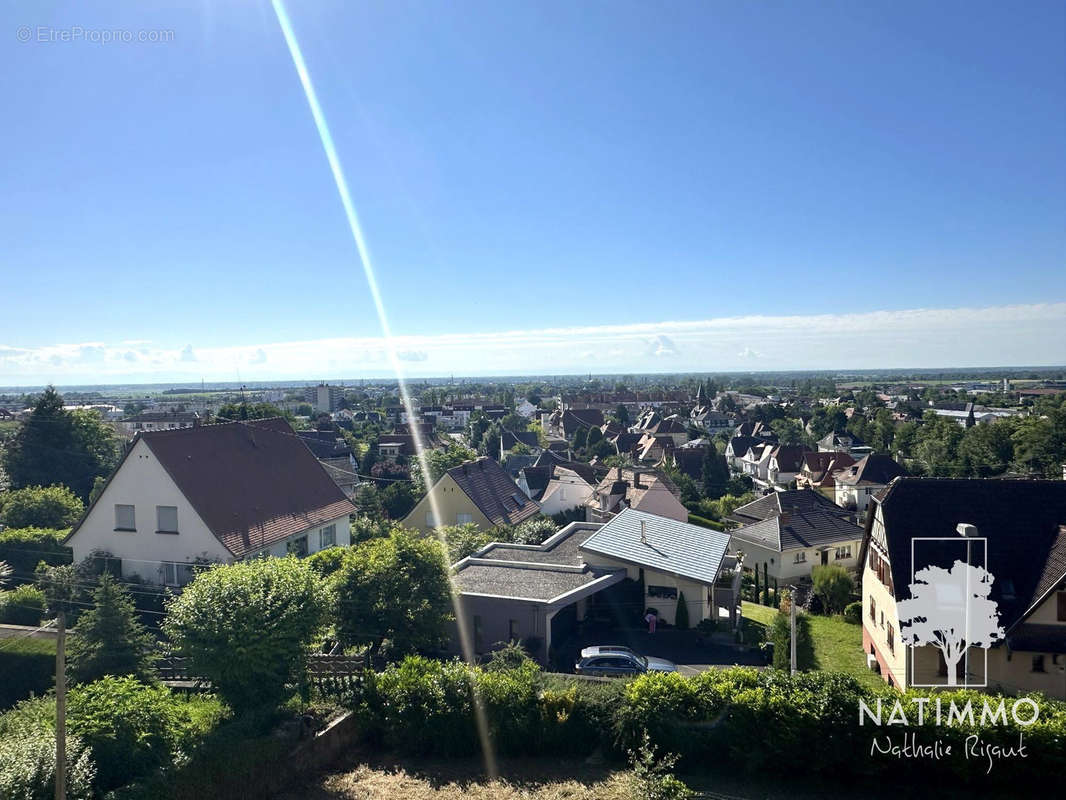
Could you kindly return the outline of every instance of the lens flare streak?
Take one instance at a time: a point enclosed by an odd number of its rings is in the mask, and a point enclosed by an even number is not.
[[[390,365],[397,378],[401,401],[409,421],[415,446],[417,460],[427,491],[432,485],[431,475],[424,445],[402,369],[364,235],[350,194],[337,151],[315,91],[295,33],[282,0],[272,0],[272,4],[307,101],[341,201],[348,224],[375,307]],[[486,714],[476,690],[472,685],[476,722],[487,774],[495,778],[498,773],[489,735]],[[464,659],[471,664],[475,663],[475,655],[457,587],[453,580],[450,585],[455,618]],[[430,492],[429,500],[433,517],[439,527],[442,522],[436,497]],[[437,533],[442,546],[447,553],[444,535]]]

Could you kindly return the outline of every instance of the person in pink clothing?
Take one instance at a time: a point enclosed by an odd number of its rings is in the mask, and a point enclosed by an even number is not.
[[[656,630],[657,620],[657,614],[653,611],[649,610],[646,616],[645,615],[645,620],[648,624],[648,628],[649,634],[654,634]]]

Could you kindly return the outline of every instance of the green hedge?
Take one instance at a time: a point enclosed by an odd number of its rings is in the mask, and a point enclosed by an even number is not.
[[[688,523],[712,529],[717,531],[724,532],[726,527],[721,523],[693,513],[689,513],[688,518]]]
[[[54,687],[55,665],[55,643],[53,639],[23,638],[0,639],[0,709],[4,709],[34,694],[41,695]]]
[[[477,753],[478,741],[474,718],[474,695],[478,696],[497,755],[528,756],[562,753],[580,757],[598,749],[620,759],[627,750],[639,746],[645,730],[660,750],[679,754],[683,769],[716,769],[746,773],[813,774],[832,781],[898,777],[901,761],[895,755],[870,753],[874,736],[901,746],[904,736],[916,735],[919,743],[930,744],[939,739],[955,753],[946,759],[906,759],[906,774],[928,780],[972,780],[977,785],[1009,785],[1033,774],[1053,774],[1066,768],[1066,704],[1034,694],[1042,710],[1037,724],[1022,729],[1018,725],[934,727],[932,714],[918,727],[916,698],[929,694],[900,694],[887,687],[870,690],[843,673],[810,672],[791,677],[784,671],[738,667],[708,671],[689,678],[676,673],[649,673],[634,680],[597,683],[547,676],[531,668],[487,670],[411,657],[377,675],[369,673],[349,702],[363,717],[363,727],[372,741],[411,756],[462,756]],[[989,775],[984,763],[963,758],[966,737],[977,733],[986,744],[1014,746],[1023,732],[1029,757],[999,760]],[[894,700],[901,697],[912,725],[858,726],[859,700],[875,708],[878,696],[889,702],[883,717],[887,720]],[[978,711],[986,695],[967,690],[936,693],[943,703],[973,701]]]
[[[38,528],[13,528],[0,531],[0,561],[6,561],[15,572],[13,583],[17,584],[34,582],[33,572],[41,560],[51,565],[68,564],[72,562],[72,550],[60,544],[70,531]]]
[[[30,584],[24,584],[10,591],[0,592],[0,623],[12,625],[39,626],[45,610],[45,597],[41,590]]]

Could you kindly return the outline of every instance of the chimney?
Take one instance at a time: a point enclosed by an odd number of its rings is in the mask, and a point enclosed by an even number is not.
[[[622,466],[618,466],[616,469],[616,480],[622,480]],[[1066,475],[1066,465],[1064,465],[1064,475]]]
[[[641,474],[638,469],[634,469],[633,476],[633,484],[634,488],[642,488],[641,479]]]
[[[960,536],[964,538],[974,538],[978,536],[978,530],[976,526],[968,523],[960,523],[955,527]]]
[[[646,545],[648,544],[646,532],[646,521],[642,519],[640,522],[640,539],[641,543]]]

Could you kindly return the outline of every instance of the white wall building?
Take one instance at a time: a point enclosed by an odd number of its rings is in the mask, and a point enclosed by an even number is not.
[[[349,514],[356,509],[284,420],[247,421],[139,434],[99,496],[65,542],[73,549],[75,564],[97,554],[120,560],[122,576],[136,575],[149,582],[177,586],[190,581],[195,563],[234,561],[264,555],[306,555],[331,546],[350,544]]]

